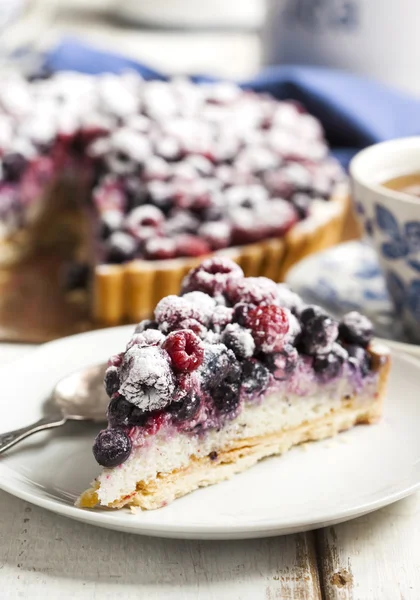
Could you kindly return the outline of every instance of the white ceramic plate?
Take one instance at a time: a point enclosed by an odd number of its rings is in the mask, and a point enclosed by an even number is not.
[[[395,354],[384,418],[378,425],[358,427],[331,440],[298,447],[282,457],[267,459],[248,471],[227,482],[195,492],[162,509],[134,514],[126,509],[119,511],[78,509],[72,505],[78,495],[97,474],[98,468],[91,454],[91,448],[97,425],[74,423],[52,432],[35,435],[0,458],[0,488],[16,496],[57,513],[91,524],[132,533],[179,538],[224,539],[259,537],[302,531],[346,520],[374,510],[408,495],[420,487],[420,415],[418,400],[419,363],[415,359]],[[131,327],[122,327],[78,335],[47,344],[28,356],[1,369],[2,395],[0,410],[1,430],[7,430],[21,426],[41,417],[43,405],[57,379],[81,367],[100,362],[125,346]]]

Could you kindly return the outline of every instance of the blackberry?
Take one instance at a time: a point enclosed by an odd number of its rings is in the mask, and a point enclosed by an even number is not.
[[[286,344],[280,352],[266,355],[265,358],[265,362],[269,370],[273,375],[275,379],[281,381],[286,380],[289,378],[296,368],[298,360],[298,353],[295,347],[290,344]]]
[[[349,356],[349,362],[354,368],[359,369],[362,377],[366,377],[371,370],[372,366],[372,361],[371,357],[367,351],[363,348],[359,346],[355,345],[348,345],[347,349]]]
[[[224,414],[228,414],[233,412],[239,404],[240,400],[240,388],[238,383],[229,383],[226,381],[214,389],[212,396],[215,405],[220,412]]]
[[[311,355],[326,354],[330,352],[333,344],[337,338],[338,332],[338,327],[337,323],[317,306],[308,306],[300,314],[300,319],[302,326],[302,332],[298,337],[300,346],[305,353]]]
[[[96,438],[93,448],[93,453],[96,460],[101,466],[111,468],[119,465],[127,460],[131,452],[131,440],[123,429],[108,429],[100,432]]]
[[[344,316],[339,325],[339,333],[340,339],[349,344],[356,344],[366,348],[373,336],[373,326],[370,320],[366,317],[355,311],[352,311]]]
[[[321,376],[324,381],[327,381],[336,378],[340,373],[343,362],[342,357],[331,351],[330,353],[318,356],[315,356],[313,363],[313,367],[316,373]]]
[[[176,401],[169,405],[169,410],[173,417],[174,421],[179,422],[183,422],[192,419],[196,416],[198,411],[200,407],[200,399],[198,395],[194,392],[187,392],[181,399]]]
[[[105,389],[107,394],[110,398],[118,391],[120,384],[119,376],[119,372],[116,366],[110,366],[106,371],[104,381]]]
[[[114,427],[119,426],[128,426],[130,423],[130,419],[133,409],[133,404],[127,401],[124,397],[120,396],[115,396],[111,401],[108,406],[107,414],[110,425]]]
[[[268,386],[270,376],[269,369],[260,362],[254,359],[249,359],[244,362],[242,366],[242,390],[248,395],[256,393],[261,394]]]

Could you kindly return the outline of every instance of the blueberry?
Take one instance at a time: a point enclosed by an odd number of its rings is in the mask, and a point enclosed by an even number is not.
[[[137,244],[132,236],[123,232],[114,232],[109,238],[106,243],[107,255],[107,262],[117,264],[119,264],[133,259],[137,248]]]
[[[270,376],[269,371],[262,363],[254,359],[250,359],[245,361],[242,366],[242,388],[246,394],[261,394],[268,386]]]
[[[106,371],[104,379],[104,383],[106,392],[109,397],[112,397],[118,390],[120,385],[119,374],[118,370],[116,366],[110,366]]]
[[[182,422],[191,419],[195,417],[199,409],[200,405],[200,399],[198,395],[194,392],[188,392],[178,401],[173,403],[169,405],[169,410],[172,414],[175,421],[178,422]]]
[[[222,344],[214,344],[214,345],[207,347],[205,351],[202,371],[204,389],[211,390],[219,385],[227,376],[231,368],[231,364],[236,361],[235,355],[232,351],[227,349]]]
[[[369,344],[373,336],[373,326],[370,320],[366,317],[355,311],[353,311],[345,315],[339,325],[339,333],[340,339],[349,344],[356,344],[365,347]]]
[[[304,193],[299,192],[294,194],[291,201],[297,212],[300,219],[305,219],[308,215],[311,202],[311,197]]]
[[[302,326],[302,331],[298,338],[299,344],[304,352],[311,355],[324,354],[330,352],[338,334],[338,326],[336,322],[318,307],[314,306],[308,306],[300,314],[300,319]]]
[[[96,460],[102,467],[115,467],[125,462],[129,456],[131,451],[131,443],[130,439],[123,429],[108,429],[100,432],[96,438],[93,447],[93,453]]]
[[[217,408],[221,413],[226,414],[232,413],[236,409],[239,404],[240,400],[240,395],[239,393],[240,389],[238,383],[229,383],[225,381],[213,390],[212,396],[214,403]]]
[[[316,373],[325,381],[327,381],[336,378],[340,373],[343,362],[343,358],[334,352],[332,352],[323,355],[315,356],[313,364],[313,367]]]
[[[238,359],[243,359],[251,357],[253,355],[255,348],[255,343],[252,335],[249,329],[246,329],[237,324],[228,324],[223,333],[221,341],[225,344],[228,349],[232,350]]]
[[[249,303],[242,302],[238,302],[234,307],[233,313],[232,320],[242,326],[246,326],[247,322],[247,317],[249,312],[257,306]]]
[[[22,154],[18,153],[11,153],[4,156],[2,165],[3,169],[3,177],[5,181],[12,182],[17,182],[20,178],[27,165],[27,160]]]
[[[355,368],[360,370],[362,377],[364,377],[371,371],[372,365],[372,361],[371,357],[367,351],[359,346],[353,345],[348,345],[347,349],[349,356],[349,363]]]
[[[266,355],[265,358],[265,362],[268,368],[273,375],[275,379],[282,381],[289,378],[296,368],[298,360],[298,353],[295,347],[290,344],[286,344],[280,352]]]
[[[125,398],[121,396],[117,396],[111,400],[108,406],[107,416],[109,421],[112,426],[128,426],[130,423],[130,418],[133,408],[133,404],[124,399]]]

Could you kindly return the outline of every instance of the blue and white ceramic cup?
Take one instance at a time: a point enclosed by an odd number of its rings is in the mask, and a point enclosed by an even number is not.
[[[350,165],[353,198],[357,213],[367,235],[376,249],[381,267],[385,276],[389,292],[408,336],[415,342],[420,343],[420,198],[386,188],[381,184],[394,178],[420,172],[420,136],[389,141],[372,146],[362,151],[355,156]]]

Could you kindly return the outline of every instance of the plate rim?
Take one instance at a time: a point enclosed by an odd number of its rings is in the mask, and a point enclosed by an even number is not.
[[[180,526],[175,523],[143,523],[126,509],[118,513],[113,512],[112,520],[108,518],[109,511],[105,509],[82,509],[59,499],[45,497],[29,488],[31,483],[19,481],[19,477],[26,478],[12,467],[8,467],[0,457],[0,489],[20,499],[60,515],[89,524],[133,534],[182,539],[247,539],[285,534],[308,530],[348,520],[372,512],[408,496],[420,489],[420,477],[417,482],[409,481],[407,485],[401,484],[398,489],[372,501],[358,502],[353,506],[341,508],[333,513],[329,509],[307,517],[298,517],[282,523],[278,517],[258,523],[253,522],[247,526],[242,523],[220,524],[184,524]],[[130,325],[85,332],[49,342],[39,347],[32,353],[16,359],[0,367],[0,373],[16,363],[23,362],[36,353],[42,353],[52,347],[69,343],[87,336],[92,337],[99,335],[111,335],[131,329]],[[397,349],[391,349],[394,357],[420,370],[420,360]]]

